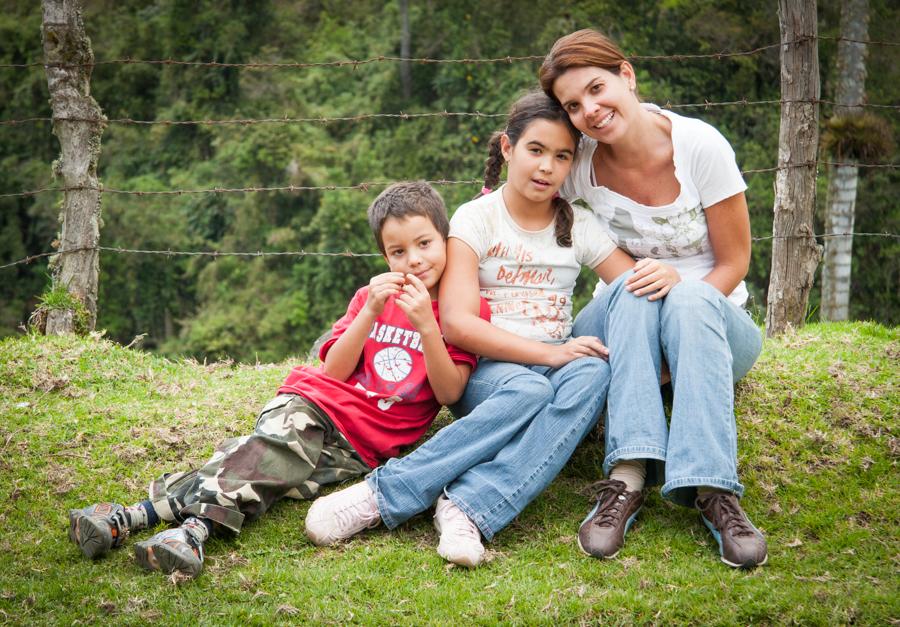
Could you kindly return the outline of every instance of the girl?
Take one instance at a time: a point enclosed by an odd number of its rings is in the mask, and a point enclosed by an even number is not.
[[[623,290],[624,279],[615,280],[635,263],[615,246],[588,211],[573,208],[556,194],[570,170],[579,137],[562,108],[543,93],[530,93],[513,105],[506,129],[491,138],[482,196],[460,207],[451,220],[447,267],[440,288],[440,314],[447,341],[483,356],[453,414],[461,417],[404,458],[391,460],[368,476],[366,481],[317,500],[308,511],[306,533],[318,545],[334,543],[382,521],[391,529],[437,502],[434,523],[441,535],[437,553],[453,563],[475,567],[485,555],[480,537],[490,540],[551,482],[594,423],[605,400],[610,377],[607,354],[618,349],[613,340],[625,334],[610,333],[609,351],[595,336],[571,337],[571,296],[581,264],[593,268],[602,279],[617,286],[617,298],[607,300],[605,314],[609,328],[626,326],[639,299]],[[491,304],[491,323],[478,317],[480,295]],[[494,192],[504,161],[509,169],[507,183]]]
[[[683,278],[647,317],[635,318],[633,331],[651,340],[613,354],[604,468],[610,479],[597,484],[597,503],[579,530],[580,546],[595,557],[615,556],[624,541],[624,535],[644,501],[644,485],[662,481],[661,495],[683,505],[695,505],[718,543],[723,562],[734,567],[751,567],[767,561],[766,541],[745,515],[738,501],[744,490],[737,477],[733,384],[750,369],[761,349],[761,333],[742,307],[748,297],[743,281],[749,265],[750,231],[744,184],[730,145],[712,126],[638,101],[635,70],[611,41],[593,30],[582,30],[557,40],[540,69],[541,88],[560,103],[584,137],[562,195],[584,200],[619,246],[641,260],[637,266],[652,290]],[[574,331],[604,337],[605,316],[602,284],[599,299],[580,313]],[[660,395],[655,393],[663,357],[668,363],[675,395],[668,428]],[[634,375],[618,379],[619,365]],[[657,259],[666,259],[672,266],[659,266]]]

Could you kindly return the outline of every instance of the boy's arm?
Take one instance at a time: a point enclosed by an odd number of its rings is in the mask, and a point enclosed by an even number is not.
[[[356,370],[365,343],[373,323],[383,310],[385,303],[389,297],[398,293],[403,281],[403,273],[390,272],[374,276],[370,281],[367,299],[365,304],[348,327],[327,352],[323,365],[323,372],[331,377],[345,382]]]
[[[409,282],[403,286],[401,295],[395,301],[420,334],[428,381],[434,393],[435,400],[442,405],[452,405],[461,397],[471,372],[471,366],[467,364],[458,364],[451,358],[434,314],[431,298],[425,285],[414,275],[408,273],[407,278]]]

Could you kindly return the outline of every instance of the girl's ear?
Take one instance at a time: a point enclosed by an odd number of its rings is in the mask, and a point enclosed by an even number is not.
[[[507,134],[503,133],[500,137],[500,141],[501,153],[506,161],[508,162],[511,156],[512,150],[512,145]]]

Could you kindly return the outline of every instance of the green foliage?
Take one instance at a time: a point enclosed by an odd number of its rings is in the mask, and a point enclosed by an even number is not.
[[[884,119],[872,113],[867,113],[831,117],[825,124],[825,129],[821,137],[821,148],[825,153],[833,155],[839,162],[846,159],[872,163],[889,156],[895,151],[896,146],[889,123]]]
[[[482,174],[486,140],[503,119],[449,117],[301,124],[135,126],[111,123],[103,134],[99,176],[108,189],[152,190],[340,185],[407,179],[475,180]],[[167,355],[224,356],[250,361],[302,352],[342,313],[352,293],[384,265],[376,258],[314,257],[219,259],[103,252],[97,325],[121,343],[147,332],[145,346]],[[263,69],[103,63],[94,68],[91,91],[109,118],[190,120],[353,116],[361,114],[433,111],[503,113],[519,94],[536,86],[537,61],[487,64],[412,63],[412,93],[405,96],[397,63],[372,63],[324,68]],[[273,63],[365,59],[400,55],[400,3],[368,0],[353,3],[282,1],[103,0],[86,4],[84,19],[98,60],[131,58]],[[536,0],[523,12],[521,2],[453,2],[409,3],[412,57],[454,59],[543,54],[556,38],[579,27],[596,27],[616,37],[628,54],[653,55],[749,50],[779,41],[777,16],[770,1],[641,0],[632,3],[586,0],[564,3]],[[380,188],[368,190],[157,196],[103,195],[102,245],[142,250],[375,252],[363,212]],[[779,99],[778,49],[747,56],[690,60],[635,60],[642,98],[660,104]],[[900,264],[896,240],[882,238],[855,239],[853,316],[897,323]],[[716,125],[733,144],[742,170],[766,169],[777,165],[778,106],[760,105],[678,109]],[[0,127],[0,193],[52,186],[50,163],[58,157],[58,144],[47,122]],[[47,251],[58,232],[59,196],[0,198],[0,261]],[[863,171],[859,189],[857,231],[896,233],[900,215],[894,170]],[[0,16],[0,63],[22,63],[41,59],[39,3],[6,2]],[[12,334],[36,303],[46,269],[36,263],[0,270],[0,336]],[[43,69],[0,69],[0,119],[50,115]],[[867,88],[870,102],[897,102],[900,79],[892,47],[870,46]],[[747,175],[752,234],[771,234],[774,173]],[[757,313],[765,306],[772,242],[754,242],[748,285]],[[872,0],[870,35],[873,40],[891,40],[899,9],[884,0]],[[440,186],[450,212],[477,193],[478,184]],[[839,2],[820,1],[820,33],[837,35]],[[830,96],[836,43],[822,39],[823,97]],[[574,301],[587,302],[593,280],[586,274]],[[894,137],[900,120],[885,115]],[[896,148],[884,160],[896,160]]]
[[[599,476],[602,455],[595,434],[583,443],[557,480],[489,545],[490,561],[473,571],[448,567],[435,551],[437,536],[426,513],[392,531],[376,528],[337,548],[314,548],[302,532],[308,502],[283,501],[238,535],[211,538],[203,573],[197,580],[177,585],[162,575],[142,572],[132,556],[130,543],[148,538],[152,531],[141,532],[102,560],[87,561],[66,536],[66,511],[105,499],[129,504],[144,497],[147,483],[163,472],[189,469],[207,460],[218,441],[250,432],[256,413],[273,394],[291,365],[240,365],[165,359],[97,338],[27,336],[0,340],[0,466],[4,479],[0,511],[0,550],[6,558],[0,577],[0,618],[13,624],[138,623],[195,624],[343,623],[384,624],[890,624],[900,613],[896,563],[899,535],[896,412],[900,399],[900,330],[871,323],[817,324],[765,343],[761,359],[736,389],[740,477],[747,488],[743,506],[769,539],[769,564],[748,573],[721,565],[715,544],[693,511],[667,504],[653,490],[617,559],[600,561],[581,554],[574,536],[589,505],[581,491]]]
[[[29,327],[42,333],[48,316],[51,311],[71,311],[73,316],[75,334],[86,335],[90,329],[90,314],[83,302],[69,292],[64,285],[58,284],[47,289],[38,299],[38,306],[29,321]]]

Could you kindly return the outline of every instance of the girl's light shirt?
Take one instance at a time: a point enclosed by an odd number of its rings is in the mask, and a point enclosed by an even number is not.
[[[736,162],[734,152],[727,140],[712,126],[700,120],[681,116],[648,103],[642,103],[646,109],[665,116],[670,120],[675,176],[680,185],[680,193],[673,203],[661,206],[648,206],[638,203],[603,186],[594,185],[592,157],[598,142],[586,136],[582,137],[572,169],[560,192],[567,200],[581,199],[588,205],[615,243],[635,258],[653,258],[662,260],[676,268],[683,279],[701,279],[714,269],[715,259],[710,242],[704,209],[747,189]],[[742,307],[749,296],[743,280],[727,298]],[[601,280],[595,290],[595,296],[606,286]]]
[[[502,188],[461,206],[451,219],[449,236],[457,238],[467,244],[477,254],[480,292],[490,305],[492,324],[522,337],[546,343],[562,343],[569,339],[572,326],[572,294],[581,266],[594,267],[606,259],[616,246],[589,211],[575,207],[572,233],[573,247],[562,247],[557,244],[554,231],[554,222],[539,231],[531,231],[521,228],[512,218],[503,200]]]

